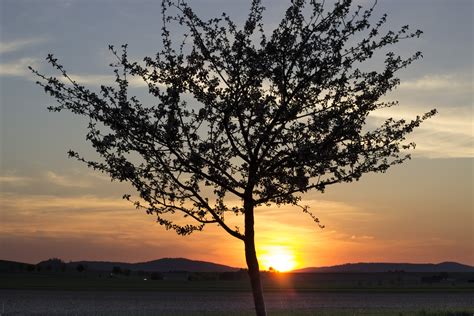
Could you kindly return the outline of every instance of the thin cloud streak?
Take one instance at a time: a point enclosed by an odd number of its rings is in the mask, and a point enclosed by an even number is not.
[[[131,203],[117,198],[104,198],[91,195],[86,195],[78,197],[65,197],[50,195],[24,195],[9,193],[0,193],[0,205],[5,209],[9,209],[15,211],[15,213],[29,214],[34,213],[39,215],[54,212],[61,212],[65,210],[95,213],[100,212],[112,212],[117,213],[124,212],[128,213],[129,211],[134,209]]]
[[[450,133],[446,132],[440,132],[435,129],[431,129],[425,128],[418,131],[413,135],[413,139],[417,145],[413,155],[415,157],[424,157],[433,159],[438,158],[470,158],[474,157],[474,138],[472,134],[468,135],[464,133],[458,133],[454,132]]]
[[[406,90],[427,92],[432,91],[443,91],[443,93],[472,93],[473,89],[472,77],[467,79],[466,76],[461,74],[438,74],[434,75],[427,75],[415,80],[402,81],[398,89]]]
[[[115,79],[114,75],[106,75],[84,74],[79,74],[71,73],[67,75],[74,81],[80,84],[87,85],[95,86],[106,85],[115,85]],[[129,85],[134,88],[147,87],[147,83],[143,79],[139,77],[134,76],[128,78]],[[67,83],[69,82],[64,76],[61,80]]]
[[[414,131],[414,133],[408,137],[408,141],[414,141],[417,146],[413,152],[413,156],[428,158],[469,158],[474,157],[474,150],[473,146],[474,142],[474,125],[472,119],[472,108],[440,106],[436,116],[422,123],[420,127]],[[389,118],[399,119],[406,118],[413,118],[425,112],[414,105],[407,108],[405,107],[401,110],[397,108],[389,108],[374,112],[370,116],[374,123],[379,124],[383,121]]]
[[[4,184],[19,186],[23,186],[29,184],[32,180],[32,178],[28,177],[19,176],[13,175],[3,175],[5,176],[0,176],[0,185],[6,185]]]
[[[27,57],[19,59],[13,61],[0,64],[0,76],[9,77],[22,77],[35,82],[37,79],[35,75],[29,70],[29,66],[35,69],[41,68],[40,61],[36,58]],[[79,84],[97,87],[101,85],[108,85],[113,86],[116,84],[114,75],[82,74],[68,73],[68,76],[74,81]],[[147,83],[142,78],[134,76],[127,78],[129,82],[130,87],[137,88],[148,87]],[[68,79],[62,76],[54,75],[64,83],[70,83]]]
[[[52,171],[47,171],[46,173],[46,177],[48,181],[56,185],[66,187],[72,187],[85,188],[92,187],[94,183],[87,181],[81,180],[76,177],[75,178],[71,178],[63,175],[60,175]]]
[[[49,39],[45,38],[30,38],[28,39],[21,39],[5,42],[7,41],[0,41],[0,54],[15,52],[23,49],[29,46],[30,46],[46,42]]]
[[[0,64],[0,76],[7,76],[24,77],[34,79],[33,76],[28,68],[30,66],[37,69],[40,61],[36,58],[25,57],[12,62],[4,63]]]

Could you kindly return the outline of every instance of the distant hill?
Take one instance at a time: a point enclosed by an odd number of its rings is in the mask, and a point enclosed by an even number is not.
[[[146,271],[178,271],[201,272],[228,272],[240,270],[237,268],[210,262],[200,261],[191,260],[183,258],[165,258],[156,260],[142,263],[138,263],[134,264],[135,269]]]
[[[4,260],[0,260],[0,272],[20,271],[34,270],[34,265],[26,263],[13,261]]]
[[[93,271],[104,271],[108,272],[112,271],[116,266],[123,270],[127,269],[133,271],[156,272],[186,271],[187,272],[231,272],[238,271],[239,268],[209,262],[192,260],[183,258],[164,258],[147,262],[131,263],[120,262],[98,261],[75,261],[67,263],[57,258],[53,258],[39,262],[35,265],[26,263],[4,260],[0,260],[0,272],[36,270],[37,271],[55,271],[74,270],[81,264],[86,270]]]
[[[445,272],[474,272],[474,267],[454,262],[444,262],[437,264],[423,264],[401,263],[352,263],[340,265],[323,267],[312,267],[295,270],[292,272],[301,273],[325,272],[342,273],[356,272],[369,273],[373,273],[394,271],[415,272],[428,272],[432,273]]]
[[[135,263],[112,262],[90,261],[83,261],[71,262],[66,265],[71,266],[76,266],[80,264],[87,267],[88,270],[105,271],[110,271],[115,267],[119,267],[122,269],[128,269],[132,271],[159,272],[181,271],[194,272],[229,272],[238,270],[240,269],[224,265],[212,263],[213,262],[198,261],[182,258],[163,258],[156,260],[147,262]]]
[[[34,265],[26,263],[4,260],[0,260],[0,272],[19,271],[30,271],[38,270],[38,266],[44,271],[53,271],[74,270],[81,264],[88,270],[111,272],[114,267],[119,267],[123,270],[128,269],[132,271],[159,272],[181,271],[194,272],[229,272],[238,271],[239,268],[209,262],[192,260],[184,258],[164,258],[146,262],[132,263],[101,261],[78,261],[66,263],[57,258],[53,258]],[[454,262],[445,262],[437,264],[388,263],[353,263],[323,267],[310,267],[291,271],[295,273],[375,273],[394,271],[439,273],[442,272],[474,272],[474,267]]]

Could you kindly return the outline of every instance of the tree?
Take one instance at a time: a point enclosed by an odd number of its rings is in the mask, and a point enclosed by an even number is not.
[[[76,270],[81,273],[85,271],[86,270],[86,266],[82,264],[79,264],[76,266]]]
[[[124,198],[157,217],[160,224],[184,236],[201,229],[207,224],[217,224],[232,236],[243,241],[257,315],[266,315],[254,239],[254,212],[258,206],[289,204],[298,207],[322,227],[318,220],[301,201],[302,194],[311,190],[323,192],[328,185],[357,180],[365,173],[386,171],[390,166],[402,163],[410,157],[405,151],[414,147],[414,143],[405,143],[405,137],[424,120],[435,114],[433,110],[410,121],[390,119],[374,128],[367,124],[368,116],[374,110],[394,106],[398,102],[381,102],[380,98],[400,83],[394,74],[422,56],[420,51],[404,59],[392,52],[386,52],[380,70],[369,70],[366,61],[401,40],[419,37],[422,31],[411,32],[406,25],[396,32],[380,33],[386,22],[386,14],[374,22],[370,21],[374,8],[351,7],[351,0],[340,0],[329,10],[315,0],[292,0],[279,25],[270,33],[265,32],[262,21],[263,7],[260,0],[253,0],[246,22],[240,27],[226,15],[206,21],[199,18],[184,0],[162,0],[162,29],[163,49],[153,57],[145,57],[143,62],[129,61],[126,44],[119,50],[109,47],[118,60],[113,64],[116,86],[101,86],[99,91],[94,92],[72,80],[53,54],[46,59],[63,77],[50,77],[33,70],[40,79],[38,83],[60,104],[48,108],[52,111],[66,110],[89,118],[87,138],[101,157],[100,161],[88,160],[74,151],[69,151],[69,155],[108,175],[114,180],[130,182],[139,194],[139,199],[125,193]],[[135,96],[129,96],[129,76],[141,78],[147,85],[149,93],[157,99],[156,104],[146,106]],[[186,32],[183,41],[175,42],[170,33],[170,24],[184,28]],[[228,217],[243,215],[244,230],[228,225]],[[241,201],[240,205],[229,204],[231,198]]]

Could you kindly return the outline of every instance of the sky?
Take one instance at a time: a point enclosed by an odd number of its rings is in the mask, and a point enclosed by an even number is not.
[[[152,216],[137,210],[121,198],[124,193],[134,193],[128,185],[110,182],[108,178],[67,157],[66,153],[70,148],[86,155],[94,153],[85,139],[86,121],[69,113],[48,113],[46,107],[55,103],[35,83],[36,78],[26,69],[28,65],[48,74],[53,72],[44,59],[48,53],[54,53],[73,78],[93,88],[110,81],[112,72],[108,65],[112,60],[107,46],[128,43],[130,58],[138,60],[153,54],[161,48],[161,31],[160,0],[0,0],[0,259],[35,263],[55,256],[65,260],[101,260],[139,262],[165,257],[183,257],[220,263],[238,267],[245,267],[243,244],[217,227],[210,227],[184,238],[158,225]],[[306,214],[290,206],[261,208],[256,211],[256,244],[262,267],[266,268],[280,260],[292,261],[295,268],[341,264],[351,262],[404,262],[433,263],[453,261],[474,265],[473,152],[473,1],[466,0],[379,0],[374,17],[388,13],[388,27],[395,30],[406,24],[425,33],[420,39],[401,43],[392,49],[403,57],[422,50],[424,58],[398,74],[402,84],[384,99],[400,101],[399,107],[374,113],[370,119],[375,123],[389,117],[410,119],[435,107],[439,114],[422,125],[408,140],[418,143],[412,160],[394,167],[384,174],[367,174],[359,182],[328,187],[325,193],[311,192],[304,195],[303,200],[326,227],[320,230]],[[250,0],[190,0],[190,5],[204,18],[211,18],[225,11],[239,23],[245,18]],[[278,23],[287,4],[287,0],[264,0],[266,26],[269,30]],[[358,0],[354,4],[371,5],[372,1]]]

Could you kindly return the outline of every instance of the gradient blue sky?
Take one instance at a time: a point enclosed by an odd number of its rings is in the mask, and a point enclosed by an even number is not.
[[[1,96],[0,129],[0,247],[1,259],[35,262],[52,257],[60,257],[66,260],[85,259],[135,261],[178,256],[244,266],[243,246],[218,228],[210,228],[189,237],[179,237],[157,225],[151,216],[147,216],[120,199],[130,189],[125,185],[112,183],[105,177],[66,157],[66,150],[74,149],[86,155],[94,155],[85,140],[85,121],[68,113],[48,113],[45,107],[55,102],[43,93],[26,67],[30,65],[46,73],[53,73],[44,60],[47,54],[53,52],[74,78],[92,87],[111,81],[111,72],[107,65],[113,60],[106,46],[128,43],[131,58],[140,59],[160,49],[160,1],[99,0],[0,0],[0,92]],[[421,39],[402,43],[393,49],[405,57],[420,49],[425,57],[400,73],[402,85],[385,99],[399,99],[400,107],[374,113],[370,121],[377,122],[390,116],[412,118],[435,107],[440,112],[411,136],[417,144],[412,160],[381,175],[368,175],[359,182],[330,187],[325,194],[311,193],[303,197],[326,226],[324,230],[317,229],[308,217],[289,207],[259,210],[257,217],[257,240],[259,252],[263,255],[275,246],[286,248],[297,260],[299,266],[317,266],[358,261],[437,262],[450,260],[474,264],[473,170],[473,5],[472,0],[379,0],[374,17],[389,13],[388,28],[396,29],[406,24],[425,31]],[[202,17],[209,18],[226,12],[238,22],[246,17],[249,0],[191,0],[191,4]],[[288,0],[264,0],[268,30],[279,21]],[[359,0],[355,4],[370,5],[373,1]]]

